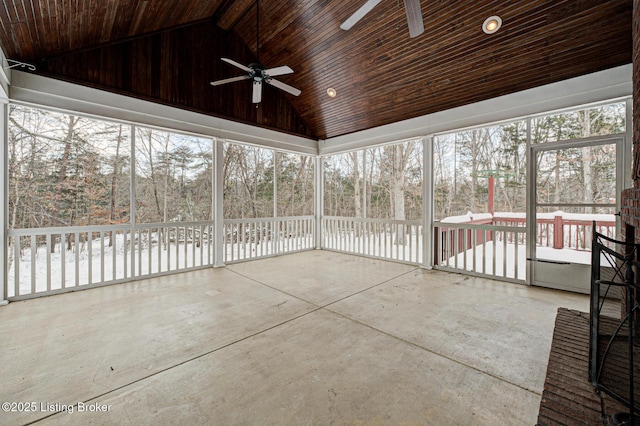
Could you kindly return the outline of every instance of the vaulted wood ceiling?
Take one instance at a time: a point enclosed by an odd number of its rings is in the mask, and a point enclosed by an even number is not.
[[[402,0],[384,0],[348,32],[338,28],[365,0],[263,0],[260,4],[259,61],[268,67],[289,65],[296,73],[277,78],[302,90],[298,98],[267,86],[260,109],[251,104],[250,81],[217,87],[209,86],[210,81],[242,74],[219,59],[223,55],[246,65],[256,60],[256,11],[255,0],[4,0],[0,13],[0,44],[8,58],[34,63],[41,74],[214,115],[322,139],[342,135],[542,85],[631,62],[632,0],[422,0],[425,34],[409,39]],[[496,34],[486,35],[481,28],[484,19],[499,14],[504,24]],[[336,88],[337,96],[331,99],[326,92],[329,87]]]

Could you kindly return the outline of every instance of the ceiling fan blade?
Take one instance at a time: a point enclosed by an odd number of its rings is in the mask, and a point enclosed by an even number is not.
[[[249,72],[251,71],[251,69],[237,62],[227,58],[220,58],[224,61],[244,71]]]
[[[267,79],[266,82],[295,96],[299,96],[301,94],[301,90],[298,89],[274,79]]]
[[[404,0],[405,9],[406,13],[410,36],[412,38],[416,37],[424,32],[424,27],[422,13],[421,9],[420,0]]]
[[[290,67],[286,66],[282,66],[273,68],[265,70],[264,69],[264,73],[271,77],[276,76],[288,74],[290,74],[294,72]]]
[[[262,81],[254,81],[253,84],[253,94],[252,99],[253,103],[260,103],[262,98]]]
[[[370,11],[377,5],[379,4],[381,0],[368,0],[364,5],[360,7],[357,11],[341,24],[340,28],[344,30],[349,30]]]
[[[251,79],[252,78],[248,75],[244,75],[246,76],[241,76],[215,81],[210,82],[211,85],[216,86],[217,86],[233,82]]]

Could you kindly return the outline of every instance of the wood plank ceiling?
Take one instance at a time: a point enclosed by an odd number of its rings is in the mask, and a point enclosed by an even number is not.
[[[8,58],[35,63],[38,73],[214,115],[322,139],[334,137],[542,85],[631,62],[632,0],[422,0],[425,34],[409,39],[403,4],[401,0],[384,0],[348,32],[338,26],[365,1],[323,0],[268,0],[260,3],[259,61],[268,67],[289,65],[296,73],[277,78],[303,91],[297,98],[270,87],[265,90],[262,104],[257,110],[251,103],[249,81],[213,88],[208,81],[242,74],[219,59],[223,55],[246,65],[256,59],[256,9],[254,0],[5,0],[0,11],[0,44]],[[496,34],[488,35],[481,30],[482,22],[490,15],[500,15],[504,24]],[[329,87],[336,88],[337,96],[331,99],[326,92]]]

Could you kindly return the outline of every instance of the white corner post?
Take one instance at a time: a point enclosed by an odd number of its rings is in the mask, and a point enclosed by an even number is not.
[[[278,170],[279,166],[278,159],[278,152],[275,150],[271,150],[272,154],[273,172],[273,212],[272,217],[276,223],[276,219],[279,217],[278,204]]]
[[[3,205],[0,211],[0,219],[2,223],[2,234],[0,238],[0,263],[2,267],[2,275],[0,289],[0,306],[8,304],[7,296],[8,274],[7,250],[8,238],[8,158],[8,100],[2,99],[0,102],[0,124],[2,144],[2,148],[0,151],[0,164],[4,165],[0,176],[0,193]]]
[[[223,255],[224,235],[224,213],[223,206],[224,176],[223,172],[224,160],[224,141],[214,137],[213,142],[213,162],[214,166],[213,175],[213,194],[212,198],[213,204],[213,212],[214,232],[213,234],[214,248],[213,252],[214,256],[214,263],[214,268],[225,267]]]
[[[315,228],[314,233],[315,249],[322,249],[322,218],[324,211],[324,193],[323,170],[324,172],[323,163],[323,157],[317,155],[315,158],[314,182],[315,180],[314,190],[315,210],[314,214],[315,218]]]
[[[535,260],[533,259],[536,248],[536,211],[535,207],[536,193],[535,177],[537,172],[535,157],[532,148],[532,119],[527,117],[526,156],[526,195],[525,200],[526,210],[526,269],[525,284],[532,285],[534,264]]]
[[[422,268],[432,269],[433,265],[433,226],[432,228],[433,219],[433,136],[427,136],[422,138],[423,156],[422,160],[423,170],[423,177],[422,194],[423,200],[422,204],[423,218],[423,251]]]
[[[136,181],[136,169],[137,165],[136,158],[136,140],[137,126],[133,125],[129,125],[130,135],[130,155],[131,159],[130,176],[130,239],[131,245],[130,256],[131,280],[136,279],[136,266],[140,272],[140,265],[136,265],[136,250],[134,249],[136,240],[137,208]],[[139,245],[142,240],[138,240]],[[125,278],[127,273],[125,269]]]

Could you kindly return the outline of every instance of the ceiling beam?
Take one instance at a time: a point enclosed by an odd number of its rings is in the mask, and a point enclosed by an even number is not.
[[[227,31],[231,29],[236,22],[240,19],[255,2],[254,0],[234,0],[224,13],[219,19],[217,23],[219,27]]]

